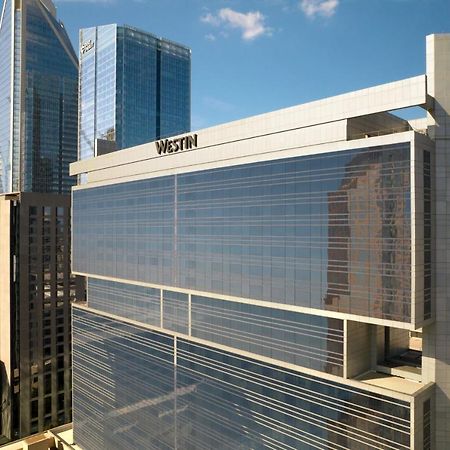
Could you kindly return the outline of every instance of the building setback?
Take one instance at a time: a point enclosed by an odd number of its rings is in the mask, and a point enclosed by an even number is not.
[[[78,60],[62,23],[57,19],[55,5],[49,0],[2,0],[0,15],[0,205],[1,212],[0,239],[0,311],[1,417],[0,440],[21,437],[71,421],[71,314],[70,303],[76,296],[84,293],[75,289],[76,282],[70,271],[70,189],[77,181],[69,176],[69,164],[77,159],[78,66]]]
[[[80,62],[79,143],[79,159],[85,159],[113,151],[141,144],[164,137],[190,131],[190,121],[191,52],[189,48],[132,27],[112,24],[80,30]]]
[[[202,130],[193,135],[180,135],[70,165],[73,175],[86,174],[85,183],[73,189],[73,271],[88,278],[87,304],[73,306],[74,443],[86,450],[145,448],[171,449],[306,448],[325,449],[364,448],[443,450],[449,448],[450,378],[446,337],[448,333],[448,219],[449,135],[450,35],[427,36],[427,74]],[[408,122],[390,114],[397,109],[420,106],[428,117]],[[196,142],[189,148],[180,149],[180,142]]]

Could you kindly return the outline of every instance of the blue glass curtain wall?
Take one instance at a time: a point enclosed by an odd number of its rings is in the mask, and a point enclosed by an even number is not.
[[[343,321],[341,320],[246,304],[192,295],[190,310],[188,294],[90,278],[88,285],[88,303],[90,308],[156,327],[161,327],[167,330],[195,337],[212,342],[292,364],[342,376],[343,372]]]
[[[235,166],[81,190],[74,192],[74,271],[190,289],[201,291],[407,322],[411,321],[411,245],[410,146],[406,143],[382,147],[360,149]]]
[[[248,358],[178,339],[176,345],[171,337],[103,317],[74,307],[73,353],[74,375],[74,424],[75,442],[86,450],[117,449],[181,449],[186,450],[235,449],[320,449],[365,448],[410,449],[410,407],[408,403],[333,382],[298,373]]]
[[[69,176],[69,164],[77,160],[77,121],[78,99],[78,72],[77,59],[65,30],[57,20],[38,2],[28,2],[25,9],[26,29],[24,44],[26,48],[26,57],[22,64],[22,70],[26,70],[25,109],[14,119],[18,121],[24,117],[23,129],[25,130],[22,154],[23,161],[21,166],[15,165],[16,170],[13,174],[13,185],[18,190],[42,192],[69,193],[76,180]],[[20,154],[18,145],[15,153]],[[19,92],[14,98],[19,99]]]
[[[12,61],[11,47],[13,35],[12,25],[13,9],[14,2],[11,0],[5,0],[0,6],[0,53],[2,60],[0,66],[0,168],[0,193],[9,192],[11,189],[11,157],[10,153],[11,147],[11,87],[13,80],[11,74],[11,59]],[[3,11],[3,17],[1,16]]]
[[[189,131],[190,127],[190,91],[191,79],[190,50],[183,46],[160,39],[153,35],[128,26],[118,26],[114,24],[81,30],[80,36],[81,44],[92,42],[92,47],[80,55],[80,136],[79,159],[87,159],[94,156],[96,138],[115,142],[116,149],[122,149],[146,143],[164,136],[174,135]]]
[[[192,336],[230,347],[264,356],[292,364],[342,376],[343,372],[343,320],[329,318],[264,307],[197,296],[192,296]]]

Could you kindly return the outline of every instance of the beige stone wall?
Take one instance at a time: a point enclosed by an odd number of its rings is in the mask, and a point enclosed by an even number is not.
[[[346,362],[346,376],[349,378],[354,378],[371,369],[371,325],[366,323],[361,322],[347,321],[346,348],[347,361]]]
[[[436,317],[435,324],[425,327],[423,331],[423,372],[424,382],[436,381],[435,410],[436,450],[447,450],[450,445],[450,289],[450,74],[450,33],[441,35],[431,35],[427,37],[427,76],[428,94],[434,98],[434,106],[428,116],[429,122],[428,132],[431,138],[435,140],[435,159],[434,163],[435,191],[434,241],[435,241],[433,264],[435,279],[434,293]]]
[[[410,340],[409,335],[409,331],[407,330],[392,328],[390,328],[390,342],[389,354],[391,358],[398,355],[409,349],[409,342]]]
[[[9,437],[10,421],[9,407],[10,403],[11,358],[10,351],[10,284],[10,267],[11,263],[10,256],[10,201],[4,197],[0,195],[0,364],[1,392],[1,404],[4,405],[1,418],[2,424],[2,433]]]

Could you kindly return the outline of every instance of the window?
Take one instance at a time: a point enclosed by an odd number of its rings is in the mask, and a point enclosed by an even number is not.
[[[37,418],[38,416],[38,400],[33,400],[31,403],[31,417],[33,418]]]
[[[423,407],[423,450],[431,450],[431,400],[429,399],[424,402]]]

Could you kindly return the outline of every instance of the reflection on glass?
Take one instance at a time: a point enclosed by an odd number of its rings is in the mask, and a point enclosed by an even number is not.
[[[134,448],[141,449],[152,448],[148,446],[149,435],[158,449],[174,449],[174,400],[176,396],[173,389],[174,372],[173,361],[173,339],[164,335],[141,330],[135,327],[74,309],[73,351],[73,392],[75,433],[77,442],[82,448],[97,449],[121,449]]]
[[[183,293],[97,279],[90,277],[88,285],[88,303],[90,308],[156,327],[186,335],[191,335],[204,340],[253,353],[292,364],[342,376],[343,372],[343,324],[342,320],[217,299],[191,295],[191,320],[189,320],[188,295]]]
[[[410,442],[410,404],[402,401],[262,363],[252,359],[177,339],[174,365],[174,343],[173,338],[74,308],[74,382],[75,440],[82,448],[152,448],[149,443],[159,449],[196,449],[331,448],[375,448],[408,449]]]
[[[192,336],[204,339],[213,342],[301,366],[342,376],[343,372],[343,320],[334,319],[282,310],[209,298],[192,295]]]
[[[26,8],[22,8],[19,2],[8,0],[3,3],[0,32],[0,187],[0,192],[14,192],[23,191],[68,193],[76,181],[69,176],[69,164],[76,160],[77,136],[77,93],[78,75],[77,58],[64,28],[50,10],[44,7],[38,2],[27,2]]]
[[[189,323],[188,314],[188,295],[184,293],[169,291],[163,291],[163,328],[176,332],[178,332],[187,335]]]
[[[411,248],[410,149],[409,143],[329,153],[229,167],[178,175],[152,179],[78,191],[74,193],[74,266],[77,271],[228,295],[408,322],[411,318]]]
[[[80,88],[79,159],[88,159],[95,155],[95,140],[99,139],[116,142],[113,148],[122,149],[153,141],[163,136],[171,136],[190,131],[190,94],[191,72],[190,49],[128,26],[113,25],[82,29],[80,33],[81,43],[92,43],[92,47],[80,55]]]
[[[423,160],[424,174],[423,178],[424,192],[424,271],[424,319],[426,320],[432,317],[432,206],[431,163],[431,156],[429,151],[423,151]]]
[[[160,313],[160,290],[151,288],[128,284],[119,283],[91,278],[90,277],[88,285],[88,303],[91,308],[140,322],[159,327],[161,322]]]
[[[11,70],[11,49],[13,36],[12,35],[11,22],[14,2],[12,0],[3,2],[3,16],[1,21],[0,34],[0,53],[2,60],[0,67],[0,168],[0,193],[11,191],[11,166],[12,162],[10,157],[11,141],[11,85],[12,81]],[[0,15],[2,10],[0,8]]]

